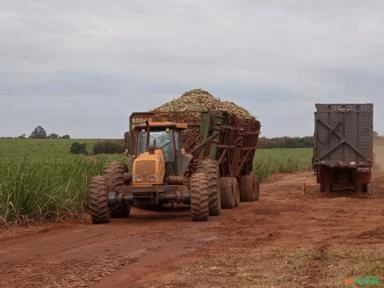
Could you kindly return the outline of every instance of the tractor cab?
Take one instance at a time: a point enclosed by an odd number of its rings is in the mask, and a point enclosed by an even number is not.
[[[163,185],[166,177],[178,174],[177,173],[177,158],[181,151],[181,135],[183,130],[187,129],[187,124],[183,124],[171,122],[148,122],[134,126],[136,145],[136,156],[132,166],[132,182],[134,186],[142,186]]]

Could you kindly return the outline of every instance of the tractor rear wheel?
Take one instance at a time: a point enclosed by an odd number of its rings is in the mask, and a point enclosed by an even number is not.
[[[209,206],[208,183],[208,177],[203,173],[194,173],[191,177],[191,215],[193,221],[207,221],[209,213]]]
[[[219,191],[219,173],[217,164],[217,160],[205,159],[199,163],[197,168],[197,172],[206,174],[208,178],[209,201],[209,216],[216,216],[220,215],[220,211],[221,207]]]
[[[114,161],[107,164],[104,171],[104,176],[107,181],[107,188],[109,193],[115,192],[114,190],[118,187],[124,185],[124,173],[128,170],[126,165],[120,162]],[[112,204],[109,204],[109,208],[110,214],[112,218],[122,218],[129,217],[130,213],[130,207],[129,203],[118,201]]]
[[[233,177],[221,177],[220,180],[221,203],[221,208],[226,209],[233,209],[235,206],[236,202]]]
[[[88,206],[89,212],[91,215],[93,224],[108,223],[110,222],[110,213],[108,205],[108,201],[107,182],[104,176],[96,176],[91,179],[89,185]]]
[[[107,180],[108,190],[110,192],[114,191],[115,188],[119,186],[124,185],[124,173],[127,172],[127,166],[120,162],[114,161],[107,164],[104,170],[104,176],[105,176]]]
[[[253,175],[242,175],[240,179],[240,198],[241,202],[252,202],[256,200],[255,181],[255,180]]]

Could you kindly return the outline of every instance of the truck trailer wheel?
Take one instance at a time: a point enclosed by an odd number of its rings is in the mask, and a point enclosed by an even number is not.
[[[221,208],[226,209],[232,209],[235,207],[236,201],[234,188],[234,184],[233,177],[222,177],[220,178],[220,182],[221,202]]]
[[[104,176],[107,182],[107,188],[109,193],[114,192],[114,188],[124,185],[124,174],[127,170],[127,166],[120,162],[114,161],[107,164],[104,171]],[[114,204],[109,203],[109,208],[110,214],[112,218],[122,218],[129,217],[130,211],[130,207],[129,203],[125,203],[117,200]]]
[[[110,221],[110,213],[108,204],[108,200],[107,183],[105,177],[101,176],[96,176],[91,179],[89,185],[88,206],[89,212],[92,217],[92,224],[109,223]]]
[[[252,202],[256,200],[256,192],[255,179],[253,175],[242,175],[240,179],[240,198],[241,202]]]
[[[191,177],[191,215],[193,221],[207,221],[209,213],[209,206],[208,183],[208,177],[203,173],[194,173]]]
[[[216,216],[220,215],[221,204],[219,192],[219,173],[217,164],[217,160],[205,159],[198,164],[197,171],[199,173],[203,173],[207,175],[208,179],[209,202],[209,216]]]

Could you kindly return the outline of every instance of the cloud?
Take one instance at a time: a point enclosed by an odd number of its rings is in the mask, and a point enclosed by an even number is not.
[[[129,113],[149,109],[194,88],[201,87],[222,99],[236,102],[250,109],[263,123],[263,133],[267,136],[290,135],[309,135],[313,133],[313,120],[314,102],[375,102],[375,130],[384,134],[384,122],[380,112],[383,101],[381,96],[384,86],[384,1],[323,1],[319,2],[297,1],[197,1],[188,0],[138,1],[73,1],[2,1],[0,35],[0,112],[3,119],[0,124],[0,136],[17,135],[30,130],[39,123],[53,132],[64,130],[75,137],[120,137],[127,127]]]

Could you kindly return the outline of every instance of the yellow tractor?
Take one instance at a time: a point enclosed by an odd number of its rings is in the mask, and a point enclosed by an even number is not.
[[[217,110],[199,113],[196,119],[196,113],[174,112],[133,113],[130,118],[130,132],[125,134],[129,156],[126,164],[117,162],[108,163],[103,175],[94,177],[90,181],[89,190],[88,207],[94,223],[108,223],[111,217],[128,217],[132,206],[143,208],[155,207],[159,208],[168,203],[175,204],[191,205],[191,215],[194,221],[207,221],[209,215],[214,216],[220,215],[220,208],[233,208],[239,205],[240,199],[244,201],[254,201],[258,199],[258,181],[256,176],[251,173],[254,154],[261,124],[255,119],[240,120],[230,113]],[[179,121],[188,118],[188,123]]]

